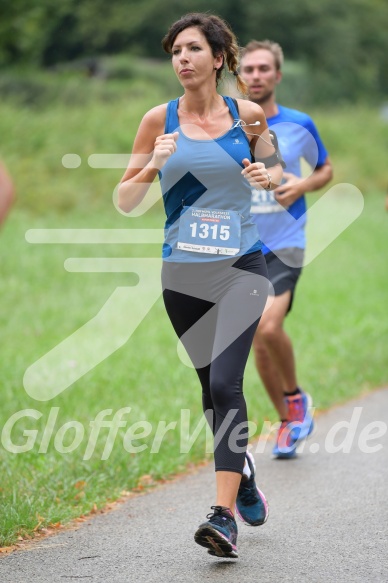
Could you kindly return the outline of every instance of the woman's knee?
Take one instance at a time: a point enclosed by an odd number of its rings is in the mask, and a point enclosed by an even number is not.
[[[224,411],[239,407],[239,402],[242,391],[242,379],[231,378],[218,376],[212,379],[210,385],[210,394],[214,408],[219,411],[226,410]]]

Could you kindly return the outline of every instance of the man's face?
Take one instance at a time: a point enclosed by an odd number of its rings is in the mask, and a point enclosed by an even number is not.
[[[276,86],[281,81],[281,72],[276,69],[275,59],[272,53],[266,49],[258,49],[248,53],[242,58],[240,69],[240,74],[248,86],[248,95],[250,100],[260,104],[269,100],[274,93]]]

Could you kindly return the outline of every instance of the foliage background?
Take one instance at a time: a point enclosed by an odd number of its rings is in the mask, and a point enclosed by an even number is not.
[[[98,57],[108,54],[129,53],[151,58],[164,59],[160,43],[170,24],[181,15],[191,11],[207,11],[217,13],[229,22],[242,45],[254,38],[270,38],[282,44],[287,60],[298,62],[300,66],[292,71],[297,81],[302,82],[307,71],[309,82],[303,82],[305,101],[320,102],[352,101],[363,99],[374,102],[388,93],[388,34],[388,3],[383,0],[321,0],[317,3],[313,0],[265,0],[261,2],[247,2],[240,0],[172,0],[165,2],[158,0],[63,0],[59,4],[49,0],[32,3],[27,0],[12,2],[0,0],[0,65],[52,68],[66,62]]]

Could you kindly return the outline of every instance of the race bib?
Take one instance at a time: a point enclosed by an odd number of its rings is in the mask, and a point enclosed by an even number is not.
[[[263,189],[252,189],[251,214],[259,214],[281,212],[287,209],[281,205],[275,200],[273,191],[267,191]]]
[[[185,251],[214,254],[227,255],[235,255],[239,252],[241,244],[241,221],[240,214],[235,211],[211,209],[205,209],[193,207],[183,207],[180,218],[177,248]]]

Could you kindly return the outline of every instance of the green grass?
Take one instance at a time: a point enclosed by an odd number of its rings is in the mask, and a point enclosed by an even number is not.
[[[201,419],[200,389],[194,372],[183,365],[176,355],[176,340],[160,298],[128,342],[52,401],[41,402],[29,397],[23,386],[23,374],[31,364],[93,317],[117,287],[133,285],[129,274],[68,273],[63,265],[67,257],[159,257],[159,246],[101,245],[32,245],[25,241],[25,231],[35,228],[161,228],[164,216],[160,203],[141,218],[128,219],[118,214],[111,203],[113,188],[122,175],[121,170],[92,170],[85,161],[93,152],[130,152],[134,131],[143,112],[154,104],[150,98],[112,104],[96,102],[87,107],[55,105],[51,109],[34,111],[4,103],[0,108],[0,132],[8,146],[2,154],[14,177],[19,199],[0,235],[0,254],[2,282],[0,322],[3,340],[0,379],[2,388],[1,427],[17,412],[29,408],[42,414],[39,419],[23,418],[16,423],[11,435],[13,444],[23,445],[31,435],[23,431],[38,431],[32,450],[17,454],[0,447],[1,488],[0,544],[8,545],[38,526],[67,521],[120,496],[120,492],[136,487],[143,476],[151,475],[154,480],[164,478],[206,457],[204,430],[188,454],[180,453],[179,422],[182,408],[191,410],[192,430]],[[353,181],[348,169],[353,159],[354,183],[365,193],[365,207],[361,217],[305,269],[287,327],[294,341],[300,382],[310,391],[319,410],[386,383],[387,358],[384,349],[388,341],[385,292],[388,280],[386,256],[388,216],[383,207],[384,165],[378,163],[385,138],[377,113],[370,110],[334,111],[329,118],[317,112],[318,124],[330,151],[336,171],[336,181]],[[120,428],[109,459],[101,459],[109,431],[102,427],[92,458],[83,459],[91,430],[90,423],[104,409],[112,409],[112,415],[124,406],[132,409],[123,418],[127,425]],[[245,390],[251,419],[257,423],[259,433],[264,419],[277,420],[250,358],[246,371]],[[137,445],[147,444],[147,450],[136,454],[123,449],[124,432],[136,421],[148,421],[153,428],[148,438],[136,440]],[[62,425],[72,421],[83,425],[85,433],[77,449],[70,453],[58,453]],[[374,150],[360,157],[361,145],[340,129],[356,132],[355,121],[361,117],[375,134]],[[159,421],[178,422],[177,428],[167,433],[157,454],[149,453]],[[46,452],[38,452],[51,410],[58,407],[58,416]],[[68,152],[80,153],[83,163],[79,169],[67,170],[60,165],[61,157]],[[63,441],[69,446],[75,434],[69,431]],[[130,306],[121,318],[131,318]],[[107,336],[115,331],[106,329]]]

